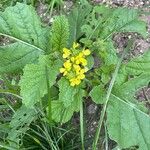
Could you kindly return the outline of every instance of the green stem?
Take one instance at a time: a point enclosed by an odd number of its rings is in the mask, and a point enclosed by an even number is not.
[[[51,100],[50,89],[49,80],[49,76],[47,66],[45,67],[46,73],[46,78],[47,86],[48,100],[48,116],[47,114],[50,124],[52,120],[51,104]]]
[[[104,122],[105,134],[105,150],[108,150],[108,136],[107,133],[108,135],[107,131],[107,127],[106,122]]]
[[[50,8],[50,18],[51,20],[53,9],[54,6],[55,0],[53,0]]]
[[[35,2],[34,0],[31,0],[31,5],[34,6]]]
[[[48,11],[47,9],[46,15],[49,11],[50,9],[50,11],[49,18],[52,19],[52,14],[55,2],[55,0],[54,0],[50,3],[52,4],[49,4]],[[48,24],[50,24],[50,19],[49,22]]]
[[[108,90],[106,96],[106,100],[104,104],[103,108],[101,112],[100,118],[98,124],[98,128],[97,126],[95,137],[93,143],[93,150],[96,150],[97,144],[99,139],[100,133],[102,126],[106,111],[108,102],[113,88],[117,75],[123,59],[126,53],[130,48],[132,44],[131,39],[128,43],[128,44],[127,48],[123,51],[123,53],[116,66],[116,68],[112,77],[112,79],[108,88]]]
[[[0,144],[0,148],[2,148],[12,150],[16,150],[16,148],[10,147],[5,144],[1,143]]]
[[[83,103],[81,100],[80,105],[80,130],[81,138],[82,150],[84,150],[84,127],[83,114]]]
[[[5,98],[4,100],[7,105],[12,111],[14,114],[15,112],[15,111],[13,107],[11,106],[10,102],[8,102]]]
[[[0,89],[0,93],[3,94],[9,94],[14,96],[20,99],[21,99],[23,98],[12,91],[10,90]]]

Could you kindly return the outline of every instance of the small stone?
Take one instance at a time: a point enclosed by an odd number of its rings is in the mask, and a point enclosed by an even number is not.
[[[50,21],[51,24],[54,20],[54,18],[51,18]]]
[[[94,114],[96,112],[97,108],[97,106],[93,104],[92,104],[88,106],[87,111],[88,109],[88,114]]]

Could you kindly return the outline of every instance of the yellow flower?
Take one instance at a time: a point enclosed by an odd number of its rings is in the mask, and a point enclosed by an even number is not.
[[[85,69],[81,69],[80,72],[80,74],[83,74],[87,71]]]
[[[78,57],[82,58],[84,55],[84,53],[80,52],[78,56]]]
[[[75,83],[73,82],[70,83],[71,86],[75,86]]]
[[[82,68],[78,65],[75,65],[74,63],[73,67],[76,73],[76,74],[80,74],[79,73],[81,69]]]
[[[81,80],[77,78],[74,78],[70,79],[70,85],[72,86],[79,85],[81,82]]]
[[[65,68],[60,68],[60,73],[63,73],[63,76],[66,76],[68,72],[67,71]]]
[[[80,74],[76,77],[79,79],[80,79],[80,80],[85,78],[85,74]]]
[[[73,63],[75,61],[75,57],[71,57],[70,61],[71,60]]]
[[[86,73],[89,69],[87,67],[84,68],[84,69]]]
[[[60,68],[60,73],[63,73],[67,70],[65,68]]]
[[[63,48],[63,58],[68,58],[69,57],[71,53],[69,49],[65,48]]]
[[[77,56],[76,56],[75,60],[76,58],[76,63],[77,65],[82,64],[84,66],[88,65],[87,64],[87,60],[83,57],[80,57],[79,55]]]
[[[63,76],[66,76],[68,73],[66,70],[63,74]]]
[[[76,61],[77,66],[78,65],[80,64],[80,60],[78,58]]]
[[[79,44],[74,42],[73,45],[73,49],[75,49],[80,46]]]
[[[78,65],[74,64],[73,66],[75,70],[80,70],[82,68]]]
[[[86,56],[90,55],[90,53],[91,53],[89,49],[84,49],[76,54],[76,52],[74,53],[72,53],[72,51],[66,48],[63,48],[63,57],[65,60],[65,61],[62,68],[60,68],[60,73],[62,73],[64,77],[65,75],[68,80],[69,78],[70,85],[73,86],[79,85],[81,82],[85,77],[85,73],[88,71],[87,64]],[[74,42],[72,48],[72,49],[76,51],[75,49],[76,49],[80,46],[79,44]],[[79,48],[78,50],[80,50]]]
[[[87,56],[91,54],[90,50],[88,49],[82,51],[85,56]]]
[[[83,66],[86,66],[87,64],[87,60],[85,58],[81,58],[80,61]]]
[[[82,80],[76,79],[76,85],[78,85],[82,82],[80,81]]]
[[[71,69],[71,65],[72,65],[70,62],[70,60],[68,60],[63,64],[66,69],[70,70]]]

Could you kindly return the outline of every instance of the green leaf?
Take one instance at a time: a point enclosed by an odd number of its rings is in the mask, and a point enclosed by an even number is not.
[[[127,63],[128,64],[123,64],[121,68],[117,77],[116,84],[115,86],[119,86],[123,84],[127,81],[129,76],[131,75],[133,76],[137,76],[143,74],[150,74],[150,52],[149,50],[144,53],[144,54],[134,58]]]
[[[86,58],[88,63],[87,62],[87,67],[89,70],[93,68],[94,64],[94,59],[92,55],[90,55]]]
[[[142,21],[139,19],[140,13],[137,9],[119,8],[110,8],[102,5],[100,6],[95,6],[92,12],[88,16],[87,21],[88,23],[82,26],[82,30],[86,35],[87,40],[89,37],[95,40],[95,39],[100,38],[104,40],[106,40],[110,38],[114,33],[123,32],[136,32],[140,34],[144,37],[146,37],[147,36],[146,23]]]
[[[37,118],[36,113],[37,112],[33,109],[27,108],[26,106],[22,105],[15,113],[13,116],[13,117],[10,123],[10,127],[14,129],[17,129],[23,127],[24,125],[29,126],[32,121],[36,118]]]
[[[106,47],[107,54],[105,58],[105,64],[108,65],[117,64],[118,58],[116,52],[116,50],[113,44],[114,43],[110,41],[108,42],[107,43],[107,49]]]
[[[116,147],[111,150],[121,150],[117,145]]]
[[[75,96],[78,91],[78,89],[79,88],[70,86],[70,82],[67,80],[69,79],[61,78],[62,79],[58,82],[60,94],[59,92],[59,100],[63,102],[64,106],[67,107],[73,102]]]
[[[42,56],[39,61],[39,64],[32,64],[26,65],[26,67],[24,69],[24,73],[22,77],[20,82],[21,90],[21,95],[23,98],[23,102],[26,106],[31,107],[38,102],[39,102],[44,95],[47,94],[47,85],[46,74],[48,75],[49,79],[49,84],[50,88],[56,81],[55,81],[57,76],[59,73],[59,68],[60,68],[62,64],[60,60],[55,60],[53,61],[49,55],[45,55],[47,56]],[[46,68],[47,66],[47,70],[46,72]]]
[[[103,5],[99,6],[95,6],[92,11],[87,17],[87,21],[88,23],[86,24],[84,23],[81,29],[83,33],[85,33],[87,40],[87,42],[89,38],[94,38],[92,37],[98,38],[101,32],[101,30],[100,32],[103,22],[112,14],[112,10],[110,8],[106,7]]]
[[[82,99],[84,95],[84,90],[81,90],[81,88],[75,96],[74,95],[74,99],[71,104],[71,106],[70,104],[67,108],[64,104],[63,101],[59,100],[52,101],[52,118],[55,122],[59,122],[63,123],[68,122],[71,118],[73,116],[74,112],[78,112],[80,109],[80,104],[82,101]]]
[[[52,45],[53,51],[60,51],[65,47],[67,46],[67,42],[69,37],[69,28],[68,21],[65,16],[61,15],[63,16],[60,16],[56,17],[55,21],[53,22],[52,29],[52,36],[51,41],[52,39]]]
[[[72,107],[69,107],[65,108],[62,101],[52,101],[52,118],[55,122],[59,122],[63,123],[68,122],[71,118],[73,114],[73,110]]]
[[[131,75],[138,75],[142,73],[146,74],[150,74],[150,50],[149,50],[142,55],[138,57],[133,59],[125,65],[123,69],[125,70],[125,72]]]
[[[25,133],[29,128],[29,126],[33,120],[37,119],[37,112],[33,109],[28,108],[23,105],[15,112],[15,114],[13,116],[12,121],[11,119],[10,126],[11,130],[9,131],[7,139],[9,140],[9,142],[10,146],[15,148],[18,149],[19,149],[19,144],[21,137],[22,134],[26,134]]]
[[[35,49],[24,44],[22,44],[18,42],[12,44],[4,46],[0,46],[0,58],[1,56],[0,63],[0,73],[7,73],[21,70],[27,63],[31,63],[36,62],[40,54],[41,56],[42,52],[38,51]]]
[[[93,101],[97,104],[102,104],[106,101],[105,100],[104,98],[106,97],[104,97],[106,93],[106,92],[102,86],[100,84],[99,86],[95,86],[91,91],[89,95],[90,95]]]
[[[150,128],[150,116],[139,110],[134,104],[125,102],[125,101],[120,98],[116,96],[112,96],[108,106],[107,113],[107,120],[108,130],[110,138],[117,142],[120,148],[128,148],[132,146],[136,146],[139,147],[138,150],[149,150],[150,148],[150,136],[149,132]]]
[[[96,13],[100,15],[99,18],[100,16],[102,20],[103,18],[103,21],[107,19],[107,18],[111,16],[109,15],[113,13],[112,12],[115,10],[111,8],[106,6],[107,5],[98,5],[100,6],[95,6],[94,9],[94,13]],[[96,15],[95,18],[96,20]]]
[[[47,40],[44,35],[46,32],[45,28],[42,28],[41,25],[40,19],[37,15],[35,10],[32,6],[21,3],[17,3],[15,6],[6,8],[6,10],[5,11],[0,13],[0,26],[1,24],[0,33],[3,34],[7,35],[10,37],[15,38],[21,42],[23,41],[24,43],[33,45],[39,48],[40,49],[44,49],[46,48]]]
[[[68,18],[69,23],[70,35],[69,40],[68,44],[69,42],[69,47],[71,47],[73,43],[74,42],[78,40],[83,34],[82,30],[81,32],[81,28],[85,23],[86,25],[86,18],[90,12],[91,10],[91,6],[87,4],[88,5],[83,6],[79,6],[73,9],[69,15]]]
[[[81,103],[83,98],[85,95],[85,91],[83,89],[79,89],[74,98],[74,102],[73,100],[72,105],[74,107],[74,111],[77,112],[80,110],[80,103]]]
[[[49,40],[48,35],[49,33],[48,28],[42,28],[40,20],[36,13],[35,9],[32,6],[23,4],[24,3],[17,3],[15,6],[6,8],[5,12],[0,12],[0,27],[1,25],[0,31],[0,35],[6,36],[7,37],[13,40],[14,44],[9,44],[5,46],[1,46],[0,49],[0,56],[1,60],[0,65],[0,72],[3,73],[8,72],[17,71],[21,69],[27,64],[32,62],[36,62],[34,61],[37,60],[38,56],[42,54],[46,51],[47,47],[47,44]]]
[[[119,74],[120,75],[117,79],[111,95],[107,110],[107,119],[108,131],[111,139],[115,140],[118,144],[120,148],[127,148],[137,146],[139,150],[149,150],[150,148],[150,135],[148,132],[150,129],[150,116],[146,114],[147,112],[147,108],[143,105],[141,105],[135,97],[135,93],[141,88],[145,86],[147,86],[150,81],[150,76],[149,72],[145,71],[145,69],[142,70],[142,68],[133,66],[141,66],[140,64],[144,62],[148,63],[149,59],[144,56],[148,53],[143,54],[145,55],[139,57],[132,60],[128,63],[122,66],[121,71]],[[136,74],[141,74],[138,76],[133,76],[131,79],[127,80],[128,75],[138,75]],[[128,69],[128,64],[134,64],[130,70],[126,69],[126,66]]]
[[[1,124],[0,122],[0,134],[3,133],[9,133],[10,129],[9,125],[7,124],[9,123],[5,123]]]
[[[4,10],[4,9],[12,4],[12,1],[8,0],[1,0],[0,3],[0,10]]]
[[[105,21],[103,29],[101,34],[101,38],[107,38],[114,33],[119,32],[136,32],[140,34],[144,37],[148,36],[147,35],[146,28],[146,23],[142,22],[144,21],[139,20],[139,14],[138,10],[134,9],[120,8],[116,8],[118,9],[115,9],[107,20]]]
[[[101,40],[99,37],[93,45],[94,49],[94,50],[100,58],[101,60],[102,58],[102,63],[103,63],[108,66],[114,64],[114,65],[117,64],[118,60],[118,55],[117,57],[116,49],[115,49],[113,41],[110,39],[106,40],[108,41]]]
[[[110,96],[107,107],[107,128],[109,133],[109,137],[113,140],[117,142],[118,146],[122,149],[131,148],[137,147],[137,149],[142,150],[149,150],[150,148],[150,135],[148,132],[150,128],[150,116],[146,113],[148,113],[148,111],[147,107],[136,99],[136,92],[143,87],[147,86],[150,81],[150,75],[148,71],[144,69],[143,71],[141,67],[135,67],[134,69],[134,66],[141,66],[141,63],[145,62],[149,63],[149,59],[150,58],[146,57],[148,52],[147,51],[144,55],[139,57],[135,58],[128,63],[122,65],[117,78],[113,87],[113,89]],[[128,70],[128,64],[133,63],[134,61],[133,69]]]
[[[134,96],[136,91],[137,91],[142,87],[147,86],[150,81],[150,75],[148,74],[141,74],[141,75],[132,79],[131,79],[128,81],[119,86],[114,88],[113,90],[113,94],[118,95],[119,95],[120,98],[127,100],[132,100]]]

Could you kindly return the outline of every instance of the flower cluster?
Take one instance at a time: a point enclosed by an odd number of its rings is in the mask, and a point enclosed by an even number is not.
[[[80,45],[78,43],[74,43],[72,48],[71,49],[63,48],[63,57],[65,60],[65,61],[62,68],[60,68],[60,73],[61,73],[69,79],[71,87],[72,86],[79,85],[81,82],[85,77],[85,73],[88,71],[87,64],[86,56],[90,55],[90,50],[88,49],[84,49],[81,51],[78,49]]]

